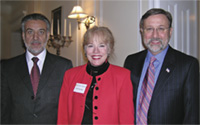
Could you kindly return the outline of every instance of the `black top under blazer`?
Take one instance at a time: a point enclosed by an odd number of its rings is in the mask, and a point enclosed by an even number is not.
[[[199,67],[198,60],[192,57],[173,49],[173,48],[169,47],[162,66],[152,97],[148,113],[148,124],[188,124],[193,123],[199,124]],[[134,90],[134,105],[136,105],[137,90],[145,59],[147,53],[147,49],[138,53],[130,55],[126,58],[125,62],[124,67],[131,71],[131,78]],[[135,110],[135,117],[136,115],[136,108]]]
[[[34,95],[31,82],[26,60],[25,53],[24,54],[2,62],[1,65],[1,123],[3,124],[7,123],[12,124],[56,124],[57,120],[57,112],[59,95],[65,71],[72,68],[72,63],[70,60],[51,54],[48,51],[44,63],[43,68],[39,83],[36,98],[34,101],[33,95]]]

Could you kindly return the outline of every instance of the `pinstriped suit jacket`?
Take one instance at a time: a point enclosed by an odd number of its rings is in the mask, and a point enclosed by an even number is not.
[[[30,77],[28,71],[25,54],[16,57],[5,61],[1,65],[2,70],[1,75],[1,124],[7,123],[12,124],[56,124],[57,120],[57,110],[58,104],[59,94],[63,79],[64,74],[66,70],[72,67],[72,64],[70,60],[62,58],[63,57],[56,56],[47,52],[47,53],[39,83],[36,97],[35,101],[33,98],[33,91],[31,82]]]
[[[175,50],[172,48],[170,46],[166,55],[154,90],[148,113],[148,124],[182,124],[199,123],[199,67],[198,60],[192,57]],[[138,53],[130,55],[125,59],[124,67],[131,71],[131,78],[134,90],[134,105],[136,104],[137,90],[144,62],[147,53],[147,49]],[[135,110],[135,117],[136,115],[136,108]],[[169,69],[168,71],[165,69]]]

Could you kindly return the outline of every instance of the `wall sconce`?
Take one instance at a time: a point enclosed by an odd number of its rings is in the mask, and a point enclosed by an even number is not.
[[[74,6],[71,12],[68,16],[68,18],[77,19],[78,24],[78,28],[80,31],[80,24],[83,23],[85,24],[86,28],[87,29],[91,26],[89,25],[95,22],[95,17],[93,16],[88,16],[85,12],[84,14],[83,10],[81,6]],[[86,18],[82,23],[80,19],[82,18]]]
[[[71,43],[73,40],[72,41],[71,30],[71,22],[69,22],[69,36],[67,37],[66,29],[67,27],[67,21],[68,20],[64,19],[64,31],[63,36],[61,36],[60,31],[60,27],[61,27],[60,23],[61,17],[61,7],[58,8],[54,10],[53,11],[53,15],[54,15],[52,19],[51,26],[50,37],[47,44],[48,47],[52,47],[56,49],[57,51],[56,55],[60,55],[60,48],[64,47],[68,47]],[[56,16],[55,17],[55,12],[58,15]],[[54,23],[55,21],[55,25]]]
[[[91,24],[95,22],[95,17],[93,16],[87,16],[87,17],[84,22],[87,30],[88,28],[89,30],[90,24]]]

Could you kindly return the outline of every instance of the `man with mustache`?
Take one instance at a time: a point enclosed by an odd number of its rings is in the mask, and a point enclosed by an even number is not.
[[[27,15],[23,18],[21,24],[22,32],[22,36],[26,49],[25,53],[16,57],[12,58],[2,62],[1,67],[1,124],[57,124],[57,116],[58,100],[61,86],[62,86],[63,77],[66,70],[70,69],[72,66],[72,62],[69,60],[49,53],[45,48],[50,34],[50,23],[48,19],[44,15],[37,13],[32,13],[34,14]],[[33,61],[36,60],[36,62]]]
[[[136,124],[199,124],[199,67],[198,60],[195,58],[180,52],[172,48],[169,44],[170,39],[172,32],[172,17],[170,13],[162,9],[154,8],[147,11],[142,17],[140,21],[140,30],[143,41],[143,45],[145,46],[146,50],[128,56],[125,61],[124,67],[131,71],[131,78],[134,90],[133,90],[135,110],[135,119]]]

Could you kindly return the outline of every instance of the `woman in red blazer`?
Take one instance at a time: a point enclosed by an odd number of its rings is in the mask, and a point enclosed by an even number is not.
[[[60,94],[58,112],[58,124],[134,124],[134,116],[133,93],[133,89],[132,84],[130,78],[130,71],[121,67],[110,64],[107,60],[109,54],[112,52],[114,44],[114,40],[113,36],[111,32],[108,28],[104,27],[94,27],[87,31],[84,36],[84,40],[83,45],[86,56],[88,60],[87,64],[68,70],[65,74]]]

